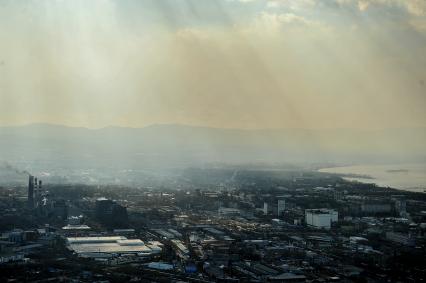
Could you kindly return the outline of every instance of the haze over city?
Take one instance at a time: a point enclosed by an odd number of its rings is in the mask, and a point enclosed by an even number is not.
[[[425,282],[426,271],[426,0],[14,0],[0,0],[0,282],[97,282],[296,283],[340,282],[346,283]]]

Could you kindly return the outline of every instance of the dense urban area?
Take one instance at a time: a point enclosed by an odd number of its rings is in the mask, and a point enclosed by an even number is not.
[[[402,191],[344,180],[342,176],[314,171],[270,170],[253,170],[242,168],[188,168],[181,177],[153,182],[146,186],[127,187],[115,185],[52,184],[34,176],[21,174],[29,186],[3,185],[0,189],[0,282],[424,282],[426,275],[425,233],[426,229],[426,194]]]

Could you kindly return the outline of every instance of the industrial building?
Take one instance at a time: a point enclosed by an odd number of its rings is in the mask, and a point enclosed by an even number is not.
[[[29,175],[28,193],[28,204],[27,204],[30,209],[34,208],[34,176]]]
[[[326,229],[330,229],[333,222],[337,222],[338,220],[338,212],[334,210],[328,209],[306,209],[305,212],[305,220],[307,225],[315,228]]]
[[[184,260],[190,259],[189,258],[190,253],[188,248],[179,240],[171,240],[172,247],[174,248],[178,257]]]
[[[163,248],[155,242],[149,242],[146,244],[139,239],[128,239],[123,236],[108,236],[104,237],[72,237],[66,238],[67,248],[82,257],[95,258],[111,258],[115,256],[132,254],[140,256],[149,256],[160,253]]]
[[[42,181],[31,175],[29,175],[28,191],[27,204],[28,208],[32,209],[37,207],[42,204],[44,200],[44,196],[42,193]]]

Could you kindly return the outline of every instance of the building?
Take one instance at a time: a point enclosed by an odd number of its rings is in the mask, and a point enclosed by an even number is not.
[[[55,217],[58,218],[62,218],[60,219],[66,220],[68,215],[68,207],[67,202],[63,199],[57,199],[59,200],[55,200],[52,204],[51,212],[50,214]]]
[[[306,276],[298,274],[288,273],[283,273],[283,274],[268,276],[267,278],[268,282],[287,282],[291,283],[302,282],[306,282]]]
[[[190,253],[188,248],[179,240],[171,240],[172,247],[173,247],[175,251],[177,256],[182,259],[185,260],[189,259]]]
[[[71,225],[80,225],[82,223],[83,217],[84,216],[80,215],[78,216],[69,216],[67,219],[68,224]]]
[[[174,265],[172,264],[165,263],[161,262],[151,262],[147,264],[147,267],[151,269],[164,270],[165,270],[169,271],[174,269]]]
[[[278,216],[281,216],[285,210],[286,208],[286,203],[284,199],[278,199],[277,204],[277,212]]]
[[[263,207],[263,214],[266,215],[268,214],[268,203],[266,202],[264,202]]]
[[[96,200],[95,207],[95,212],[96,218],[98,218],[100,220],[104,220],[112,216],[112,207],[114,203],[113,201],[105,198],[100,198]]]
[[[392,208],[390,203],[382,203],[370,202],[366,202],[362,204],[361,205],[361,211],[364,213],[369,213],[373,214],[380,213],[390,213]]]
[[[407,217],[406,202],[406,200],[404,199],[398,199],[396,200],[395,201],[395,207],[396,211],[399,215],[399,216],[403,217]]]
[[[24,231],[20,229],[15,229],[9,233],[8,236],[8,241],[14,243],[23,243],[24,241]]]
[[[134,235],[135,233],[135,229],[114,229],[113,232],[114,234],[119,235]]]
[[[411,237],[410,235],[394,232],[386,232],[386,239],[392,242],[403,245],[408,246],[415,246],[415,238]]]
[[[28,208],[33,209],[34,207],[34,176],[30,175],[29,177],[28,192],[28,202],[27,204]]]
[[[81,257],[96,258],[111,258],[116,256],[133,254],[140,256],[149,256],[157,254],[161,252],[161,246],[155,244],[154,242],[146,244],[139,239],[128,239],[123,236],[109,236],[107,237],[72,237],[66,238],[67,247],[76,254]]]
[[[220,216],[239,216],[241,213],[239,209],[234,208],[230,208],[220,207],[218,210],[219,217]]]
[[[127,212],[127,208],[116,203],[115,201],[104,198],[100,198],[96,200],[95,214],[97,219],[104,224],[111,226],[124,227],[127,225],[128,217]]]
[[[334,210],[328,209],[308,209],[306,210],[305,211],[305,221],[307,225],[315,228],[326,229],[330,229],[333,222],[337,222],[338,220],[338,212]]]
[[[77,225],[69,224],[63,227],[62,228],[63,231],[74,232],[79,232],[91,230],[91,227],[87,226],[89,225],[79,224]]]
[[[344,198],[344,192],[339,190],[336,190],[333,192],[334,196],[334,200],[339,201],[343,200]]]

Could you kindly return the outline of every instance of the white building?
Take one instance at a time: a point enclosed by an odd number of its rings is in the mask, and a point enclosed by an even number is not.
[[[107,237],[72,237],[66,238],[67,248],[82,257],[97,258],[110,258],[118,255],[127,254],[125,255],[132,254],[140,256],[148,256],[160,253],[163,248],[154,242],[145,243],[139,239],[128,239],[122,236],[109,236]]]
[[[334,210],[328,209],[309,209],[305,210],[305,220],[307,225],[313,227],[323,229],[330,229],[331,227],[331,223],[339,221],[338,220],[338,212]]]
[[[268,203],[266,202],[264,202],[263,211],[264,215],[267,215],[268,213]]]

